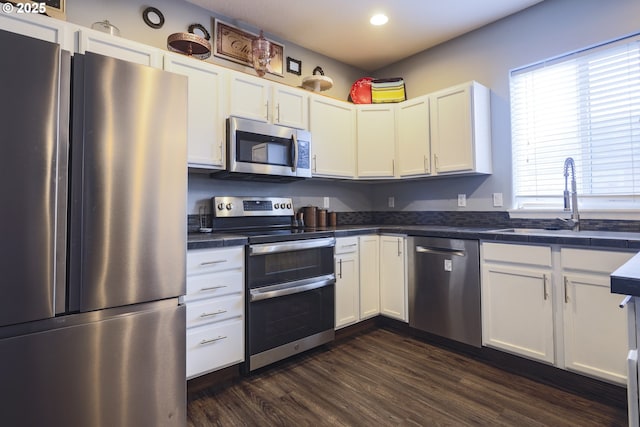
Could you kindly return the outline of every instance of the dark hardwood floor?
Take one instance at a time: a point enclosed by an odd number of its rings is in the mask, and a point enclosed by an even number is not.
[[[235,380],[226,387],[198,392],[190,396],[188,406],[188,426],[457,426],[472,425],[511,426],[627,426],[626,409],[618,405],[611,406],[511,373],[459,352],[432,345],[388,328],[377,328],[317,349],[278,364],[265,368],[250,376]]]

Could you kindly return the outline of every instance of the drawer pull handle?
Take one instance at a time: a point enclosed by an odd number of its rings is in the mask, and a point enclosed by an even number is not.
[[[548,296],[547,287],[547,274],[543,275],[543,294],[544,300],[547,300],[549,295]]]
[[[217,286],[201,288],[201,291],[206,291],[204,292],[211,291],[227,287],[226,285],[220,285],[222,286]]]
[[[345,248],[358,246],[357,245],[357,243],[352,243],[354,244],[341,245],[341,248]]]
[[[227,260],[223,260],[225,259],[221,260],[208,261],[200,263],[200,267],[204,267],[221,263],[227,262]]]
[[[224,310],[220,310],[216,312],[204,313],[201,314],[200,317],[203,318],[214,316],[220,314],[226,313],[228,311]]]
[[[201,345],[205,345],[211,343],[222,340],[227,338],[227,336],[218,336],[218,337],[210,339],[205,339],[201,340],[199,344]]]

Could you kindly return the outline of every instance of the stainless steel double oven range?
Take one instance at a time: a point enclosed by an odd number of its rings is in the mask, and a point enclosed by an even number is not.
[[[335,239],[331,232],[295,228],[290,225],[295,212],[291,198],[263,197],[214,197],[212,201],[213,207],[213,227],[216,232],[223,231],[246,236],[249,240],[245,252],[246,318],[246,357],[243,371],[248,372],[330,341],[334,340],[335,308],[335,284],[334,255]]]

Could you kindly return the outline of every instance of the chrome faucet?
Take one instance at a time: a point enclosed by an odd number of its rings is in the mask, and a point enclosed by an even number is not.
[[[579,231],[579,217],[578,206],[577,189],[575,171],[575,164],[573,158],[567,157],[564,163],[564,175],[565,179],[564,200],[564,211],[571,211],[571,218],[569,219],[559,218],[571,227],[573,231]],[[571,170],[571,193],[569,192],[568,187],[569,167]]]

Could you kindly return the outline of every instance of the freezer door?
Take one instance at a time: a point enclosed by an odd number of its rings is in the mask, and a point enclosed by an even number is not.
[[[178,305],[177,298],[158,302],[95,312],[70,315],[34,323],[31,327],[45,329],[17,336],[0,338],[0,352],[2,359],[0,366],[0,411],[3,426],[40,426],[59,427],[82,426],[110,426],[129,427],[152,426],[186,426],[186,336],[186,308]],[[0,334],[6,332],[0,328]]]
[[[171,297],[185,294],[187,158],[186,144],[187,84],[186,77],[92,53],[74,56],[74,83],[72,153],[72,184],[70,280],[74,297],[79,287],[79,302],[71,300],[71,310],[79,304],[80,312]]]
[[[58,45],[7,32],[0,31],[0,51],[8,62],[0,68],[0,204],[0,248],[0,326],[46,318],[53,315],[56,292],[64,304],[65,268],[65,254],[64,241],[66,218],[66,173],[68,150],[65,125],[58,126],[58,114],[62,113],[60,107],[60,82],[61,53]],[[58,284],[62,287],[55,291]]]

